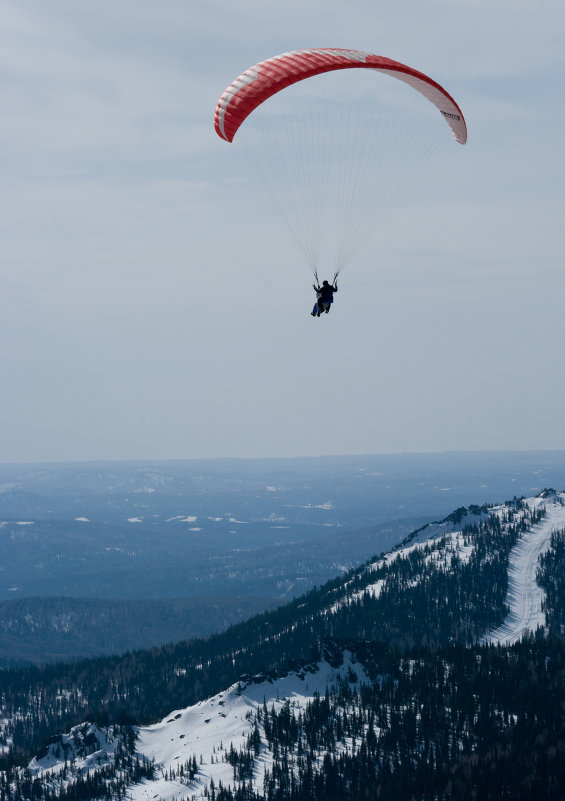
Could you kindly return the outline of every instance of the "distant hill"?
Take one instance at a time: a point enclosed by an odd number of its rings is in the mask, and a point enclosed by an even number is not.
[[[26,465],[0,465],[0,601],[39,597],[91,598],[98,600],[153,600],[211,596],[268,598],[286,601],[363,562],[377,552],[387,550],[424,523],[449,514],[453,508],[536,494],[546,486],[565,486],[565,455],[564,451],[516,453],[414,454],[286,459],[214,460]]]
[[[225,629],[234,623],[271,608],[276,604],[272,599],[208,597],[154,601],[133,601],[60,598],[34,598],[0,602],[0,667],[22,666],[27,663],[39,664],[122,653],[205,636]]]
[[[417,519],[411,521],[403,519],[351,532],[338,530],[318,540],[278,544],[233,552],[214,553],[221,543],[212,544],[204,557],[193,550],[177,557],[170,539],[168,555],[148,549],[147,570],[153,557],[155,574],[191,595],[183,598],[137,599],[67,597],[28,597],[0,602],[0,668],[115,654],[218,633],[232,624],[274,607],[335,575],[341,575],[378,547],[386,548],[401,540]],[[116,587],[139,585],[142,595],[144,573],[137,574],[139,559],[133,557],[129,568],[126,563],[117,571],[107,564],[98,565],[96,555],[82,560],[87,575],[81,576],[77,568],[74,588],[80,591],[82,578],[86,590],[95,580]],[[56,556],[51,587],[65,587],[65,579]],[[0,531],[11,537],[15,526],[5,525]],[[98,545],[98,552],[115,548],[107,543]],[[62,526],[57,526],[56,544],[60,542]],[[253,591],[251,596],[244,595],[246,590]],[[195,593],[200,586],[204,594]]]

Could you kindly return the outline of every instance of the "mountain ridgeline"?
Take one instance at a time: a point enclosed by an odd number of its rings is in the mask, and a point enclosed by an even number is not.
[[[548,489],[535,499],[516,499],[501,506],[461,508],[442,521],[417,530],[391,551],[271,612],[265,612],[214,636],[114,657],[6,671],[1,674],[2,801],[48,801],[127,796],[137,801],[149,796],[192,799],[278,799],[282,801],[373,798],[559,798],[565,783],[565,617],[565,531],[551,521],[565,519],[565,495]],[[551,537],[537,564],[537,583],[544,590],[543,625],[508,643],[486,644],[485,637],[510,617],[509,572],[512,554],[551,523]],[[197,732],[188,726],[178,734],[179,751],[169,762],[143,744],[148,725],[161,721],[172,709],[199,708],[205,698],[214,708]],[[227,727],[231,709],[244,702],[246,711],[237,721],[238,742],[230,742],[230,729],[221,730],[209,754],[202,744],[215,721]],[[312,685],[303,703],[283,696],[282,682],[291,675],[300,687]],[[324,667],[334,677],[311,690]],[[185,714],[180,712],[158,725],[171,726]],[[90,745],[85,745],[83,732],[90,725]]]

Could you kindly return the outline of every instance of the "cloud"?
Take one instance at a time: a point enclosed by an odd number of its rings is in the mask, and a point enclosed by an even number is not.
[[[3,394],[0,412],[9,422],[0,459],[9,460],[254,455],[489,447],[565,447],[563,436],[550,420],[565,387],[554,358],[565,346],[559,298],[564,295],[562,203],[563,173],[559,134],[563,127],[562,95],[564,10],[555,0],[404,1],[394,4],[244,0],[235,4],[217,0],[96,2],[1,0],[0,77],[4,107],[0,141],[0,270]],[[446,148],[428,181],[369,243],[344,276],[335,308],[327,320],[311,320],[310,270],[236,162],[233,149],[214,135],[211,117],[220,92],[245,68],[280,51],[310,46],[343,46],[375,51],[425,70],[459,100],[469,123],[469,144]],[[551,397],[543,398],[543,381],[523,379],[533,364],[550,388]],[[322,443],[311,434],[314,425],[329,426],[333,435]],[[510,404],[518,409],[519,425],[511,426]],[[321,373],[318,362],[325,354],[330,364]]]

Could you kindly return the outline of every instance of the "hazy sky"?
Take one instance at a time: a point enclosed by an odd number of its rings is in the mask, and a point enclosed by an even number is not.
[[[264,456],[484,449],[565,448],[563,405],[565,396],[564,131],[565,7],[557,0],[399,0],[395,2],[316,0],[202,0],[97,0],[96,4],[67,0],[0,0],[1,169],[0,228],[1,462],[16,461]],[[457,145],[440,117],[446,147],[436,162],[433,181],[384,226],[345,271],[331,316],[311,319],[311,274],[300,253],[236,167],[232,147],[219,139],[212,128],[213,109],[223,88],[248,66],[283,51],[309,47],[348,47],[386,55],[430,74],[458,100],[468,121],[469,143]]]

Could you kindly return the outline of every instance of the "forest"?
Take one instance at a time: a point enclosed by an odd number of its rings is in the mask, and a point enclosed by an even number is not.
[[[543,519],[543,507],[534,510],[516,498],[498,514],[476,514],[460,529],[465,560],[447,535],[425,543],[406,541],[396,560],[382,555],[272,612],[262,614],[212,637],[109,658],[3,672],[0,676],[2,699],[3,778],[0,801],[82,798],[120,797],[134,775],[149,776],[156,767],[140,764],[135,755],[135,737],[124,737],[120,766],[106,766],[105,786],[113,789],[106,797],[90,776],[76,776],[72,782],[35,785],[25,781],[27,761],[57,733],[88,721],[127,732],[195,702],[239,681],[241,685],[294,670],[307,670],[322,658],[339,666],[346,648],[362,663],[372,682],[355,691],[349,683],[316,699],[298,716],[289,708],[260,710],[246,748],[217,755],[234,768],[231,787],[206,786],[208,797],[216,799],[264,799],[451,798],[558,798],[564,779],[565,644],[563,640],[563,620],[565,533],[554,532],[550,548],[541,561],[538,580],[546,590],[546,630],[534,632],[512,647],[480,645],[481,635],[505,619],[509,552],[523,532]],[[254,760],[264,748],[274,757],[260,796],[250,783]],[[198,774],[197,764],[183,766],[189,800],[189,784]]]

